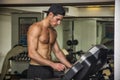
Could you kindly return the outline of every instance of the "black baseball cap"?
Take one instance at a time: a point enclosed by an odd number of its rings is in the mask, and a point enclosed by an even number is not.
[[[65,15],[65,11],[63,7],[59,4],[52,4],[48,10],[49,11],[44,11],[48,13],[51,12],[53,12],[55,14],[59,14],[64,16]]]

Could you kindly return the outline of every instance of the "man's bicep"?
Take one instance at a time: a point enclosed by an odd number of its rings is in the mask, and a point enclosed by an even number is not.
[[[29,51],[34,50],[38,49],[37,48],[37,41],[38,43],[37,39],[38,41],[37,37],[31,36],[29,36],[28,39],[28,49]]]
[[[29,51],[33,51],[37,49],[37,44],[38,46],[37,42],[38,44],[38,38],[39,38],[38,34],[40,34],[36,31],[38,30],[33,29],[32,31],[28,32],[28,39],[27,37],[28,41],[27,39],[28,43],[28,49]]]

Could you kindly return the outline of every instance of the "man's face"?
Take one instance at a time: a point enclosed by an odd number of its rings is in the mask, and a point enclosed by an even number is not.
[[[63,15],[58,15],[60,14],[56,15],[53,15],[53,16],[50,21],[51,21],[51,26],[55,27],[56,26],[60,24],[63,18]]]

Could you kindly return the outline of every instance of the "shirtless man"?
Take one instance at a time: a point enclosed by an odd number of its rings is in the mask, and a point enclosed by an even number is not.
[[[44,79],[47,78],[52,78],[53,76],[53,70],[62,71],[66,69],[67,68],[69,68],[73,66],[68,62],[63,53],[59,47],[58,43],[56,39],[57,37],[57,33],[55,29],[54,28],[61,23],[61,21],[63,18],[65,14],[65,10],[64,9],[61,5],[57,4],[53,4],[48,10],[47,15],[48,16],[41,21],[36,23],[35,23],[32,25],[30,27],[28,31],[27,37],[28,43],[28,56],[31,58],[30,63],[28,70],[28,78],[31,79],[40,78]],[[61,62],[57,63],[53,62],[51,59],[51,51],[53,51],[55,55],[59,60]]]

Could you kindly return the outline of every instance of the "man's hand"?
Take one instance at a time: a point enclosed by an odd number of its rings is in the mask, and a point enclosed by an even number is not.
[[[64,64],[60,63],[54,63],[52,66],[52,68],[58,71],[62,71],[66,70],[66,66]]]

